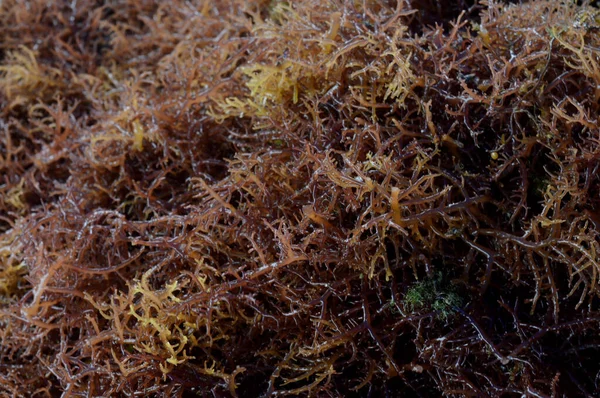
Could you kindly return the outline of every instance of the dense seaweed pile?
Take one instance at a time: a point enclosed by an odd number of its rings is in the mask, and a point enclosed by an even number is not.
[[[600,13],[590,5],[565,1],[534,1],[522,4],[427,1],[206,0],[0,1],[0,396],[69,396],[424,396],[592,396],[599,390],[600,154]]]

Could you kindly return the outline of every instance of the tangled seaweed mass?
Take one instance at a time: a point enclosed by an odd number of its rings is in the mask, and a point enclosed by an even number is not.
[[[0,1],[0,397],[102,396],[213,397],[305,396],[324,397],[593,397],[600,389],[600,13],[591,2],[534,1],[511,4],[496,1],[318,0],[175,0],[41,1]]]

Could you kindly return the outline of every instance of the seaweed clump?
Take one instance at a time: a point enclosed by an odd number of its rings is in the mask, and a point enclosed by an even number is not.
[[[515,4],[464,1],[442,11],[438,2],[392,1],[329,2],[264,0],[56,2],[8,0],[0,4],[0,380],[0,395],[36,397],[69,396],[592,396],[598,391],[600,234],[600,12],[590,5],[567,1],[534,1]]]

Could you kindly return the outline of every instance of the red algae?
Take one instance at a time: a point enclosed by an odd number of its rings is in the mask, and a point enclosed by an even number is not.
[[[442,1],[282,1],[278,0],[53,2],[8,0],[0,4],[0,395],[19,397],[90,396],[226,397],[293,396],[483,396],[591,397],[598,392],[600,233],[600,12],[588,2],[534,1],[511,4],[495,1],[459,1],[448,7]]]

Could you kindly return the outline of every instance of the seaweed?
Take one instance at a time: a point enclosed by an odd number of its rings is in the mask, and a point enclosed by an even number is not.
[[[460,1],[446,8],[441,1],[173,1],[11,1],[0,5],[0,395],[20,397],[87,396],[490,396],[594,396],[598,390],[600,263],[600,126],[600,11],[588,2],[548,0],[524,2]]]

